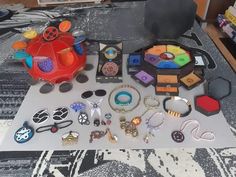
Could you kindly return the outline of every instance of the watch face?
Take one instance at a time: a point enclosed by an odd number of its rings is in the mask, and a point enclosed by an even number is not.
[[[180,131],[173,131],[171,135],[173,140],[178,143],[179,143],[183,142],[185,138],[183,133]]]

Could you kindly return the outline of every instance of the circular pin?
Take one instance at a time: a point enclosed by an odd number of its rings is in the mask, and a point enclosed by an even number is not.
[[[36,123],[43,123],[49,118],[49,114],[47,109],[42,109],[40,110],[33,115],[33,122]]]
[[[69,92],[71,89],[72,91],[73,85],[74,84],[67,82],[63,83],[59,86],[59,91],[62,93]]]
[[[91,64],[86,64],[84,70],[89,71],[93,69],[95,67]]]
[[[178,143],[179,143],[183,142],[185,137],[184,138],[184,134],[180,131],[173,131],[171,135],[173,140]]]
[[[51,41],[56,39],[57,38],[59,33],[57,28],[52,26],[49,27],[48,27],[44,30],[43,34],[43,38],[47,41]]]
[[[54,89],[54,85],[49,83],[47,83],[42,86],[41,87],[39,91],[41,92],[39,93],[45,94],[49,93]]]
[[[65,107],[60,107],[56,109],[53,114],[53,119],[57,121],[60,121],[66,118],[69,112],[69,109]]]
[[[69,20],[66,20],[62,21],[59,25],[59,30],[62,32],[68,32],[71,28],[72,24]]]
[[[88,76],[87,76],[83,74],[78,74],[76,78],[76,81],[79,83],[85,83],[89,80]]]

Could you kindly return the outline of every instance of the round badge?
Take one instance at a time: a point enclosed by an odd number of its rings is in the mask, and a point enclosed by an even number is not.
[[[59,25],[59,30],[62,32],[67,32],[71,29],[72,23],[70,21],[66,20],[64,21],[62,21]]]
[[[69,109],[65,107],[59,107],[61,108],[57,108],[54,112],[53,115],[53,119],[59,121],[60,121],[66,118],[69,112]]]
[[[185,137],[184,138],[184,134],[180,131],[173,131],[171,135],[173,140],[178,143],[179,143],[183,142]]]
[[[47,41],[51,41],[56,39],[57,38],[59,33],[57,28],[52,26],[49,27],[48,27],[44,30],[43,34],[43,38]]]
[[[24,125],[15,132],[14,139],[17,143],[24,143],[28,141],[33,137],[34,133],[34,129],[31,127],[26,123],[24,123]]]
[[[118,72],[119,69],[117,64],[113,62],[108,62],[104,64],[102,68],[102,72],[104,75],[109,77],[110,76],[115,76]]]
[[[46,121],[49,117],[49,113],[48,113],[47,109],[42,109],[40,110],[33,115],[33,122],[36,123],[42,123]]]

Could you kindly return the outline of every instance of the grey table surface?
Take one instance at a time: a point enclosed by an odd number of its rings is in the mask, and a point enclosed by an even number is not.
[[[193,148],[183,149],[155,149],[147,150],[143,149],[137,150],[126,149],[108,150],[87,150],[65,151],[8,152],[0,152],[0,171],[1,177],[14,176],[101,176],[162,176],[166,177],[203,176],[215,177],[224,176],[236,176],[236,147],[226,147],[221,149],[209,148],[203,148],[197,149]],[[157,40],[145,29],[143,24],[144,18],[144,8],[145,2],[127,2],[125,3],[116,3],[114,8],[96,8],[77,11],[72,20],[76,24],[75,28],[82,29],[87,32],[89,40],[122,40],[124,44],[124,53],[129,53],[146,46]],[[21,64],[11,59],[12,53],[9,49],[12,42],[21,38],[19,33],[1,42],[0,53],[0,120],[13,119],[23,100],[29,87],[27,83],[29,77],[25,71]],[[173,40],[187,46],[200,49],[208,52],[216,64],[215,68],[205,70],[206,76],[206,80],[220,76],[226,78],[232,82],[232,91],[231,95],[221,101],[222,110],[226,119],[232,131],[236,136],[236,79],[235,74],[222,55],[208,36],[202,30],[196,22],[192,28],[184,34],[191,37],[191,33],[195,33],[199,39],[202,45],[198,45],[194,40],[184,37]],[[89,53],[94,53],[97,48],[96,42],[89,45]],[[2,122],[0,126],[5,126]]]

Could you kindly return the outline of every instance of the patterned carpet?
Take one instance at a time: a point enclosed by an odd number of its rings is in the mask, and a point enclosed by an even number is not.
[[[66,151],[20,152],[0,152],[0,177],[26,177],[30,176],[35,177],[84,177],[88,176],[95,177],[127,177],[132,176],[136,177],[143,176],[152,177],[156,176],[161,177],[232,177],[236,176],[236,148],[227,147],[222,149],[209,148],[195,149],[170,149],[132,150],[128,149],[112,150],[88,150]],[[117,39],[124,40],[125,53],[129,53],[147,45],[155,41],[143,28],[143,16],[144,2],[129,2],[127,3],[116,4],[116,8],[100,8],[77,11],[77,17],[73,20],[79,20],[78,27],[85,30],[88,35],[89,39],[98,40],[111,40]],[[13,119],[29,87],[27,83],[29,77],[24,71],[23,67],[18,63],[11,60],[12,51],[8,50],[11,42],[20,38],[18,33],[4,41],[0,49],[1,58],[0,73],[0,119],[4,120],[9,119]],[[235,74],[210,39],[200,28],[196,22],[193,28],[184,35],[187,35],[176,40],[190,47],[200,49],[208,52],[216,65],[216,67],[209,67],[206,71],[206,79],[217,76],[222,76],[232,81],[232,94],[222,101],[222,110],[231,128],[232,132],[236,135],[236,116],[235,112],[236,108],[236,79]],[[90,45],[90,52],[95,51],[97,45]],[[118,26],[122,26],[122,32],[113,27],[115,23]],[[198,40],[193,40],[192,33],[196,35]],[[124,24],[133,24],[131,25],[122,25]],[[5,125],[2,123],[0,127]]]

